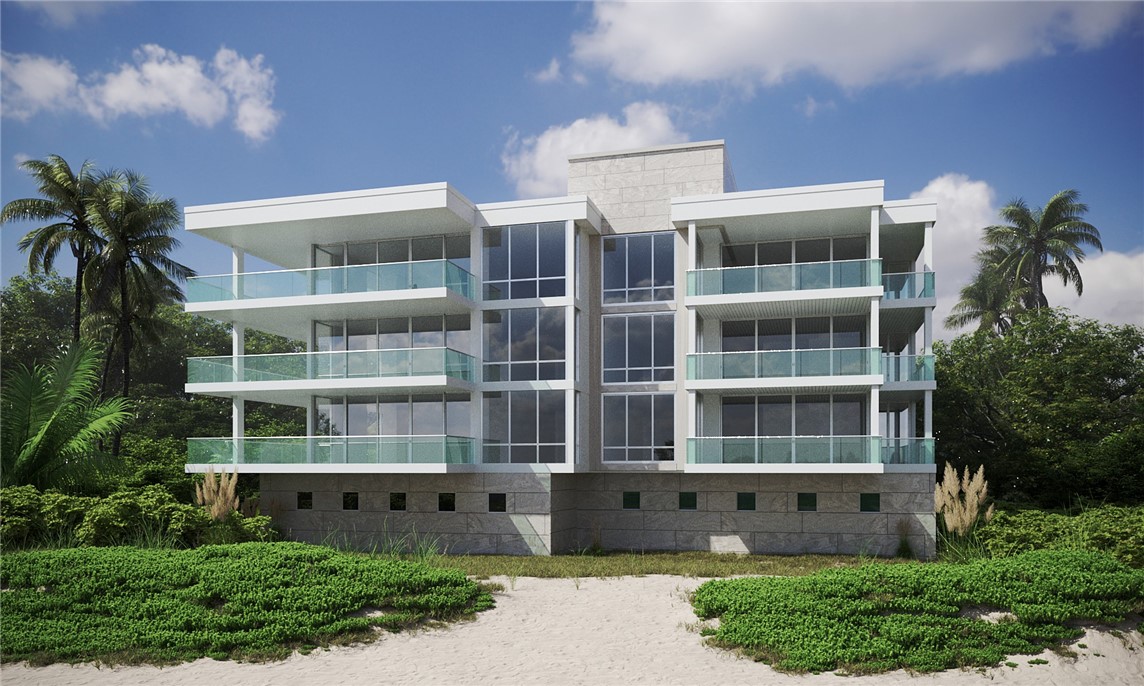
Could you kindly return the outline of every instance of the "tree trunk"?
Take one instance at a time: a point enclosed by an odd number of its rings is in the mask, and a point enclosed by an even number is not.
[[[78,342],[80,338],[81,323],[82,319],[83,273],[89,260],[85,250],[76,250],[73,246],[73,253],[77,261],[74,298],[73,321],[73,343]]]
[[[126,268],[121,268],[119,276],[120,304],[120,335],[122,358],[122,367],[123,379],[122,394],[124,398],[129,397],[130,387],[130,356],[133,341],[131,327],[131,315],[126,278]],[[116,433],[113,445],[113,456],[120,456],[122,431]]]

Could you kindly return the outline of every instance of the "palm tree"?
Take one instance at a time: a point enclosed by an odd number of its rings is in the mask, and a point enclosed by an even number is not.
[[[105,458],[98,449],[98,442],[123,428],[132,417],[129,401],[122,397],[100,402],[95,391],[98,380],[98,353],[87,344],[73,344],[48,366],[20,367],[6,376],[0,400],[0,482],[4,486],[29,484],[41,488],[82,486],[104,466]]]
[[[129,171],[116,174],[116,184],[97,193],[89,208],[88,221],[104,240],[101,249],[88,263],[83,276],[85,290],[91,293],[97,309],[117,312],[119,320],[116,329],[121,356],[122,394],[126,398],[130,392],[130,358],[134,343],[135,326],[159,303],[180,300],[183,292],[178,284],[194,274],[192,270],[169,257],[169,253],[181,243],[171,235],[180,225],[180,215],[176,201],[152,194],[145,178]]]
[[[1079,192],[1075,190],[1063,190],[1054,195],[1043,208],[1030,209],[1022,199],[1016,199],[1000,210],[1000,217],[1009,223],[985,227],[986,245],[1003,250],[1005,255],[998,265],[1003,273],[1014,275],[1028,283],[1030,289],[1024,298],[1026,308],[1032,309],[1049,306],[1043,288],[1044,276],[1059,276],[1066,286],[1072,281],[1078,295],[1082,293],[1083,285],[1077,264],[1084,261],[1086,256],[1083,246],[1092,246],[1103,251],[1098,229],[1082,219],[1088,207],[1079,201]]]
[[[978,321],[978,330],[993,331],[1003,335],[1011,328],[1016,315],[1024,309],[1024,304],[1029,288],[1027,283],[1014,274],[1007,274],[1001,266],[1007,254],[1003,249],[995,247],[978,252],[975,258],[979,268],[973,280],[961,289],[959,301],[945,320],[945,325],[952,329],[962,328]]]
[[[45,160],[27,160],[21,166],[36,180],[41,197],[18,199],[7,203],[0,212],[0,224],[16,221],[56,221],[29,232],[18,244],[21,251],[28,251],[28,267],[31,274],[51,271],[60,249],[67,244],[76,260],[76,273],[73,316],[73,342],[79,341],[83,302],[82,275],[90,259],[102,246],[101,239],[92,228],[87,219],[88,208],[93,197],[111,181],[108,173],[95,171],[91,161],[85,161],[76,174],[64,159],[56,155],[51,155]]]

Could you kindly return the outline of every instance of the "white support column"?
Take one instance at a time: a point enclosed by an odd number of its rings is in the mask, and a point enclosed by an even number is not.
[[[479,222],[470,232],[470,272],[475,276],[475,292],[472,299],[479,304],[470,314],[469,354],[474,358],[474,380],[477,384],[477,390],[470,394],[470,434],[474,439],[474,462],[478,464],[482,462],[483,428],[484,411],[483,406],[483,393],[479,390],[483,377],[484,344],[483,333],[483,324],[484,314],[480,305],[483,301],[484,284],[483,269],[483,222]]]
[[[924,438],[933,438],[933,391],[925,390],[923,424]]]
[[[870,347],[881,347],[880,330],[880,309],[881,297],[876,298],[871,298],[870,305],[869,328],[869,343]]]
[[[882,436],[881,427],[880,396],[880,390],[878,386],[872,386],[870,392],[869,429],[869,435],[874,436]],[[874,453],[872,462],[881,462],[880,452],[881,448],[881,441],[875,441],[873,447]]]
[[[689,221],[687,230],[686,243],[687,247],[686,256],[686,269],[690,271],[696,269],[697,261],[698,241],[696,223],[695,221]]]
[[[924,337],[923,354],[932,354],[933,352],[933,308],[926,308],[924,311],[923,337]]]
[[[880,213],[881,209],[879,206],[871,207],[870,230],[870,259],[880,259]]]
[[[925,222],[924,237],[922,256],[923,264],[923,270],[933,270],[933,222]]]
[[[576,421],[578,416],[576,409],[576,403],[577,395],[576,391],[568,388],[565,392],[565,463],[569,465],[575,465],[577,462],[577,455],[579,447],[577,443]],[[538,437],[539,440],[543,440],[543,437]]]
[[[245,433],[245,414],[244,399],[235,396],[232,400],[232,435],[235,445],[235,456],[238,463],[242,463],[243,453],[243,444],[242,439]],[[236,323],[232,325],[232,360],[236,382],[244,379],[243,359],[244,351],[245,329],[243,325]],[[236,298],[240,297],[242,290],[241,275],[244,271],[245,253],[241,248],[232,247],[232,289]]]

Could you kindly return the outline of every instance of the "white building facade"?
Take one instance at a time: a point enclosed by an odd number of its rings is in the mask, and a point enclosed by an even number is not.
[[[186,228],[233,248],[232,273],[190,280],[186,311],[230,323],[234,331],[231,357],[189,359],[187,391],[232,399],[233,436],[190,440],[187,471],[231,469],[261,475],[262,507],[290,538],[318,542],[332,536],[364,546],[412,534],[431,537],[450,552],[548,554],[587,548],[892,555],[905,543],[921,558],[935,555],[932,414],[935,202],[923,200],[885,202],[882,181],[736,192],[722,141],[571,157],[566,197],[475,205],[444,183],[186,208]],[[245,437],[246,400],[306,408],[306,436]],[[251,328],[304,341],[306,353],[246,356],[243,336]],[[248,254],[282,267],[272,271],[246,272]]]

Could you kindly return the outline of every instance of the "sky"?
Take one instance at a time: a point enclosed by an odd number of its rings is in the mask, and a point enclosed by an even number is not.
[[[51,3],[0,1],[0,201],[35,196],[35,187],[19,164],[58,153],[76,167],[90,159],[100,168],[127,168],[146,174],[154,191],[185,206],[431,182],[447,181],[475,203],[564,194],[567,155],[691,141],[725,139],[739,190],[884,179],[887,200],[926,196],[939,202],[934,269],[938,270],[938,319],[944,318],[973,271],[982,228],[997,221],[997,209],[1018,197],[1039,207],[1061,189],[1077,188],[1105,244],[1082,264],[1083,297],[1055,282],[1046,286],[1050,303],[1105,322],[1144,325],[1144,3],[637,3],[337,3],[217,2]],[[175,258],[204,275],[229,272],[228,249],[182,231]],[[5,281],[27,265],[15,244],[34,225],[13,223],[2,228],[0,274]],[[75,263],[61,257],[57,270],[70,275]]]

